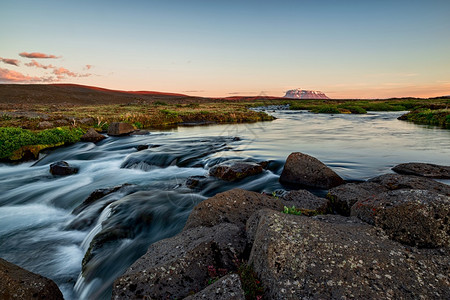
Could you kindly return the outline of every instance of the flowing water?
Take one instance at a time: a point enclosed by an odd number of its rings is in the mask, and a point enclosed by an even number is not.
[[[0,257],[54,280],[60,287],[66,299],[110,298],[112,281],[145,252],[151,243],[176,234],[182,229],[192,208],[201,201],[216,194],[236,187],[266,193],[284,188],[277,182],[286,158],[291,152],[299,151],[314,156],[329,166],[346,180],[363,180],[389,172],[391,167],[399,163],[415,161],[449,165],[450,158],[450,131],[434,127],[422,126],[396,120],[402,112],[372,113],[364,115],[319,115],[296,111],[277,111],[271,113],[279,119],[271,122],[244,124],[185,127],[164,131],[155,131],[148,135],[113,138],[108,138],[97,144],[81,143],[51,151],[36,162],[29,162],[16,165],[0,165]],[[185,184],[187,177],[207,175],[210,167],[228,160],[270,161],[268,169],[262,174],[231,183],[211,178],[204,179],[200,189],[189,189]],[[63,177],[51,176],[48,165],[59,160],[64,160],[80,169],[79,174]],[[94,190],[122,185],[129,184],[87,206],[78,207]],[[89,252],[84,271],[81,267],[85,252]],[[149,145],[148,150],[136,151],[137,145]],[[91,244],[97,245],[89,250]],[[319,194],[325,191],[313,191]]]

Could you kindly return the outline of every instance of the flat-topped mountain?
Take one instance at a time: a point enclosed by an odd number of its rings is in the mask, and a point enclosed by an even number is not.
[[[330,99],[323,92],[319,91],[314,91],[298,89],[294,89],[292,90],[288,90],[283,98],[300,99]]]

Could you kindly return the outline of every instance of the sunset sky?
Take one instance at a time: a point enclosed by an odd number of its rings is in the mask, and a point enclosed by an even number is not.
[[[357,0],[237,1],[163,0],[47,1],[2,0],[0,4],[0,83],[76,83],[113,89],[165,91],[202,96],[265,95],[282,96],[286,90],[296,88],[322,91],[332,98],[379,98],[408,96],[425,97],[450,95],[450,0],[444,0],[386,0],[371,1]]]

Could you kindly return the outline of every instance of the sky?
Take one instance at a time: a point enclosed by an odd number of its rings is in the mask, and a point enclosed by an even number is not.
[[[379,0],[375,1],[355,0],[240,1],[166,0],[89,1],[41,0],[0,0],[0,83],[74,83],[120,90],[139,90],[172,92],[205,97],[225,97],[239,95],[260,95],[283,96],[286,90],[298,88],[309,90],[319,90],[332,98],[434,97],[450,94],[450,0]]]

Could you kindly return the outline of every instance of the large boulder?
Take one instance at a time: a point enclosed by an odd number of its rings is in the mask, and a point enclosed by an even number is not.
[[[284,168],[280,177],[280,182],[284,184],[299,186],[304,186],[323,189],[328,189],[343,184],[344,180],[332,170],[317,159],[313,157],[299,152],[296,152],[289,155],[284,166]]]
[[[396,166],[391,169],[399,174],[414,175],[432,178],[450,179],[450,166],[445,166],[433,164],[423,163],[404,163]]]
[[[106,138],[104,135],[98,133],[95,129],[91,128],[80,138],[81,141],[86,142],[91,142],[95,143],[100,141]]]
[[[223,163],[212,168],[209,172],[210,175],[221,179],[227,181],[236,181],[250,176],[259,174],[263,172],[263,167],[259,164],[251,162],[226,162],[228,163]]]
[[[367,199],[381,193],[393,190],[409,189],[428,190],[446,195],[450,195],[450,186],[430,179],[416,176],[392,174],[384,174],[368,180],[368,181],[360,183],[350,183],[333,188],[329,190],[327,197],[331,202],[332,207],[336,212],[345,216],[349,216],[351,211],[351,207],[358,201]]]
[[[63,176],[70,175],[78,173],[79,168],[70,166],[67,162],[63,161],[59,161],[50,165],[50,172],[52,175],[56,175]]]
[[[339,214],[346,216],[350,216],[351,208],[356,202],[389,190],[389,189],[378,183],[370,182],[365,182],[361,183],[350,183],[332,188],[328,191],[327,198],[331,201],[331,205],[334,211],[335,211]]]
[[[285,206],[290,207],[294,206],[304,214],[307,215],[325,214],[331,211],[330,201],[324,198],[318,197],[306,190],[293,190],[295,191],[290,191],[282,195],[282,200],[286,200],[284,202]]]
[[[427,178],[409,175],[388,174],[384,174],[368,180],[368,182],[378,183],[390,190],[405,189],[410,189],[427,190],[434,191],[438,193],[450,196],[450,186]]]
[[[246,300],[242,287],[241,282],[239,275],[235,274],[229,274],[219,279],[215,282],[207,287],[203,290],[191,296],[184,298],[184,300],[203,300],[207,299],[224,300]]]
[[[449,220],[450,212],[450,197],[425,190],[397,190],[383,193],[374,196],[367,199],[358,201],[352,206],[351,214],[370,224],[381,228],[393,239],[402,243],[413,246],[434,248],[435,247],[450,246],[450,224]]]
[[[200,226],[204,226],[211,227],[221,223],[231,223],[237,225],[242,228],[244,227],[248,218],[256,211],[263,208],[269,208],[281,211],[284,206],[282,202],[279,199],[258,193],[239,189],[234,189],[215,195],[215,196],[203,201],[196,206],[194,208],[190,215],[184,228],[184,230]]]
[[[265,288],[265,299],[347,299],[351,298],[362,299],[450,299],[448,267],[450,263],[450,256],[443,250],[418,249],[406,247],[387,238],[381,229],[365,224],[357,219],[331,215],[319,216],[312,218],[285,214],[273,211],[266,211],[260,218],[255,235],[255,239],[249,260]]]
[[[241,259],[246,244],[245,237],[242,230],[233,224],[220,224],[213,227],[198,227],[187,230],[173,237],[152,244],[145,255],[140,258],[120,277],[114,281],[112,299],[144,298],[153,299],[181,299],[206,288],[210,278],[208,270],[212,268],[226,272],[237,270],[236,259]]]
[[[114,122],[109,124],[107,134],[111,136],[120,136],[127,135],[135,131],[135,128],[130,124],[122,122]]]
[[[55,283],[51,280],[40,275],[28,271],[20,267],[0,258],[0,299],[43,299],[52,300],[63,299],[63,295]]]

